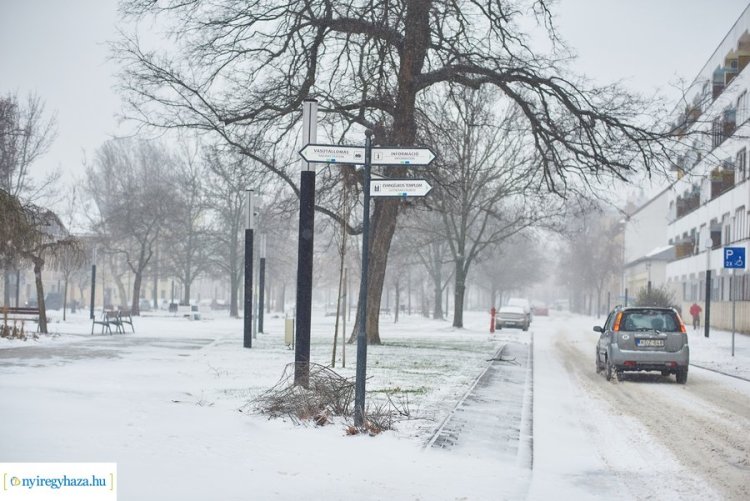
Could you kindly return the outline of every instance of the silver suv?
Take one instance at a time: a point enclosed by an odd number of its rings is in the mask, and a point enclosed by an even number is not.
[[[686,329],[678,313],[673,308],[649,307],[623,307],[617,306],[609,315],[604,326],[595,326],[593,330],[600,333],[596,349],[596,367],[597,373],[604,371],[607,381],[615,376],[619,379],[624,371],[659,371],[664,377],[674,373],[678,383],[685,384],[687,380],[689,360],[689,350]]]

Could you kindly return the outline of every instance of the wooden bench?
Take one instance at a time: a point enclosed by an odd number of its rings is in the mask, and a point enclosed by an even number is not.
[[[11,321],[15,327],[16,322],[21,322],[21,326],[22,328],[25,321],[32,321],[37,323],[37,331],[40,331],[39,320],[39,307],[16,307],[2,306],[0,310],[3,320],[3,325],[8,326]]]

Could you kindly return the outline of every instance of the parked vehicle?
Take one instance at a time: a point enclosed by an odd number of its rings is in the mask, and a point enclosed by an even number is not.
[[[547,305],[543,303],[533,303],[531,311],[532,311],[532,315],[537,316],[548,316],[549,314],[549,309]]]
[[[527,331],[529,327],[529,322],[528,315],[521,306],[507,306],[507,305],[500,308],[496,315],[496,329],[501,329],[504,327],[511,327],[520,328],[524,331]]]
[[[648,307],[623,307],[619,306],[610,312],[604,326],[595,326],[593,331],[600,332],[600,337],[596,345],[595,362],[597,373],[604,372],[606,379],[610,380],[614,377],[620,378],[625,371],[658,371],[664,376],[675,374],[678,383],[685,384],[687,380],[689,361],[689,351],[687,335],[685,326],[677,311],[672,308]]]
[[[526,315],[527,319],[527,323],[530,324],[533,318],[532,309],[531,304],[529,300],[524,298],[510,298],[507,303],[507,306],[514,306],[521,307]]]
[[[45,297],[44,301],[46,310],[58,310],[62,309],[62,295],[59,293],[48,293]],[[25,306],[34,308],[38,307],[38,304],[36,296],[32,296],[25,302]]]
[[[141,298],[139,301],[139,310],[140,312],[144,312],[151,311],[152,309],[152,305],[151,301],[145,298]]]

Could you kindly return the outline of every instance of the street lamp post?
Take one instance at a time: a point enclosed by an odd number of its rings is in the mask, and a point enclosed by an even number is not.
[[[246,348],[252,348],[252,293],[253,271],[254,206],[254,190],[246,190],[247,202],[247,214],[245,236],[245,243],[244,290],[244,315],[243,346]]]
[[[91,287],[90,310],[90,319],[94,320],[95,316],[94,312],[95,304],[95,296],[96,274],[96,265],[97,251],[95,246],[93,252],[92,260],[91,277]]]
[[[264,322],[264,306],[265,276],[266,254],[266,235],[262,233],[260,234],[259,265],[259,274],[258,321],[257,319],[258,327],[258,332],[263,333],[264,329],[263,320]]]

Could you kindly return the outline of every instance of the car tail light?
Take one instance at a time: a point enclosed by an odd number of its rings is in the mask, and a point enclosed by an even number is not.
[[[620,329],[620,324],[622,317],[622,312],[618,312],[615,321],[613,328],[614,331],[619,331]]]
[[[674,368],[677,367],[677,362],[670,362],[666,364],[668,367]]]
[[[686,327],[684,323],[680,317],[680,332],[683,333],[687,333]]]
[[[629,367],[634,367],[636,366],[636,362],[634,361],[625,361],[623,364],[624,366]]]

